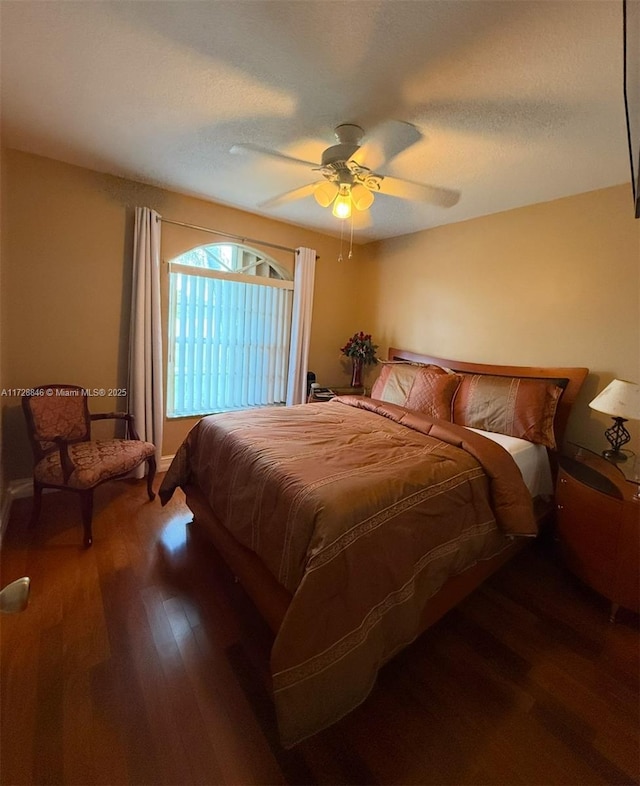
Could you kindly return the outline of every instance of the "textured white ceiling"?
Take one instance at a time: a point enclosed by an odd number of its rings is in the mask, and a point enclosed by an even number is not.
[[[340,222],[311,198],[269,210],[257,207],[262,201],[317,179],[317,174],[289,163],[229,154],[232,144],[252,142],[314,163],[334,141],[333,128],[343,122],[355,122],[371,133],[386,119],[415,123],[425,138],[395,158],[382,173],[461,191],[461,201],[449,210],[378,194],[370,211],[371,227],[355,231],[359,242],[401,234],[620,183],[630,180],[622,88],[622,3],[615,0],[287,0],[217,0],[213,2],[85,2],[1,0],[2,128],[4,145],[227,204],[336,235]]]

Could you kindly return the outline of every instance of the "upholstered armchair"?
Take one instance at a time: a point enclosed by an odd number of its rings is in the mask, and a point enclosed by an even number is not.
[[[53,384],[35,388],[21,399],[35,461],[33,477],[34,493],[32,523],[37,524],[40,513],[43,488],[70,490],[80,493],[85,547],[92,545],[93,489],[104,482],[125,476],[145,461],[148,465],[147,488],[149,500],[156,498],[152,486],[156,470],[155,445],[140,440],[135,430],[133,415],[125,413],[90,414],[84,389],[75,385]],[[120,419],[126,422],[128,438],[91,441],[91,422],[104,419]]]

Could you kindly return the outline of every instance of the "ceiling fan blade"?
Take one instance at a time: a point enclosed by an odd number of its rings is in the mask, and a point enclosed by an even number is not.
[[[360,211],[356,210],[352,212],[353,224],[355,230],[367,229],[373,225],[373,221],[369,210]]]
[[[387,121],[376,128],[352,156],[351,160],[372,170],[377,170],[382,168],[398,155],[422,139],[423,135],[415,126],[407,122],[395,121]]]
[[[314,193],[315,189],[319,183],[326,182],[324,181],[317,181],[289,191],[267,200],[257,205],[260,207],[277,207],[310,196]]]
[[[274,150],[269,149],[252,143],[239,143],[233,145],[230,149],[230,153],[236,155],[240,155],[248,153],[255,153],[275,159],[280,160],[310,168],[318,167],[319,164],[292,157]]]
[[[458,203],[460,196],[460,192],[444,188],[422,184],[389,176],[385,176],[381,182],[379,192],[387,195],[409,200],[422,201],[442,207],[451,207]]]

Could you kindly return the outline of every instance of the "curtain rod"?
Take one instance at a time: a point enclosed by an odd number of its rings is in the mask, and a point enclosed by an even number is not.
[[[157,215],[156,220],[165,223],[171,224],[201,231],[234,239],[244,242],[255,243],[268,247],[290,252],[297,253],[296,249],[291,248],[252,238],[245,237],[200,226],[168,219],[158,216]]]

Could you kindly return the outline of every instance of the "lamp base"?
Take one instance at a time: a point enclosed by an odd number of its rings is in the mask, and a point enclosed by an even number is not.
[[[626,456],[621,452],[621,448],[630,441],[630,434],[624,425],[627,419],[620,417],[613,417],[614,423],[610,428],[605,431],[605,435],[611,447],[609,450],[603,452],[604,457],[613,462],[621,462],[626,461]]]
[[[621,463],[628,460],[626,454],[616,450],[607,450],[602,452],[603,457],[604,457],[609,461],[615,463]]]

